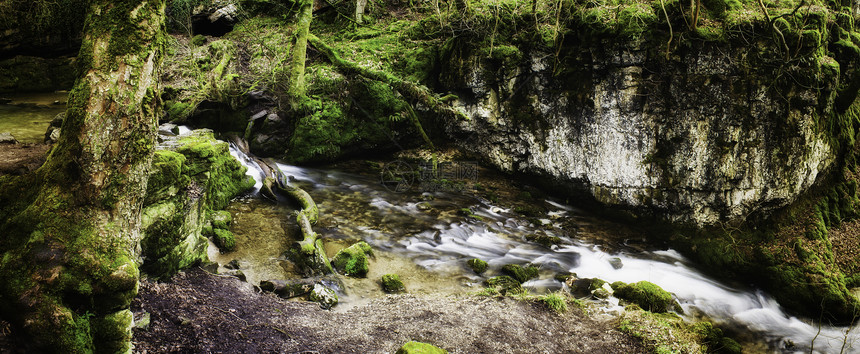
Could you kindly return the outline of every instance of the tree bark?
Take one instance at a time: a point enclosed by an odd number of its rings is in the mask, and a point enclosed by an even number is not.
[[[289,88],[288,92],[293,110],[301,110],[300,104],[303,100],[301,99],[305,96],[306,88],[304,77],[305,73],[305,67],[309,29],[313,16],[313,0],[299,0],[299,6],[300,6],[297,23],[296,40],[292,50],[292,54],[290,67]]]
[[[71,94],[61,136],[44,165],[30,176],[0,179],[0,249],[3,253],[0,265],[0,311],[30,338],[38,349],[55,352],[130,352],[132,318],[129,307],[137,291],[140,239],[140,214],[155,143],[159,106],[158,74],[164,46],[165,0],[91,0],[85,25],[83,42],[78,58],[80,75]]]

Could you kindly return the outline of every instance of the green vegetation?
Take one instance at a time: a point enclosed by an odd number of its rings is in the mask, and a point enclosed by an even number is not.
[[[559,293],[552,293],[538,297],[538,300],[542,302],[550,309],[555,312],[560,314],[568,311],[567,300],[566,295]]]

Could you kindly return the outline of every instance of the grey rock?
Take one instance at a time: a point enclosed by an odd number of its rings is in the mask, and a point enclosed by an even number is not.
[[[4,133],[0,133],[0,144],[17,144],[18,142],[11,133],[7,132],[2,132]]]
[[[321,284],[316,284],[311,292],[310,291],[309,300],[311,301],[319,303],[321,308],[325,309],[329,309],[336,305],[339,300],[337,295],[335,291]]]

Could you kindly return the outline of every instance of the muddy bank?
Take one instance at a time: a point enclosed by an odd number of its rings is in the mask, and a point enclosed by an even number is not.
[[[266,293],[260,293],[251,286],[234,278],[212,275],[197,268],[177,275],[168,282],[162,283],[146,280],[141,282],[140,294],[132,306],[137,318],[145,311],[150,313],[151,323],[148,329],[135,329],[135,351],[140,353],[181,352],[296,352],[345,353],[393,352],[405,342],[413,340],[431,343],[453,352],[539,352],[632,353],[645,352],[638,340],[619,332],[610,321],[591,318],[578,309],[559,316],[540,304],[507,298],[501,299],[471,296],[434,298],[409,295],[389,296],[343,312],[321,310],[316,303],[287,301]]]

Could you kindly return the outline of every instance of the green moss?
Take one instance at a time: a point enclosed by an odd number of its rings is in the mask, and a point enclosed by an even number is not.
[[[536,266],[528,265],[524,267],[519,265],[511,264],[502,267],[502,272],[505,274],[510,276],[521,284],[531,279],[538,277],[539,270]]]
[[[534,234],[529,234],[525,236],[526,240],[528,241],[537,243],[546,247],[551,247],[551,246],[560,244],[563,241],[559,237],[542,233],[536,233]]]
[[[216,245],[222,253],[230,252],[236,250],[236,245],[234,235],[230,231],[222,229],[214,229],[214,233],[215,235],[213,240]]]
[[[488,267],[488,263],[487,262],[480,259],[474,258],[476,259],[471,259],[467,261],[467,265],[477,274],[481,274],[485,272],[486,271]]]
[[[634,305],[629,305],[622,314],[619,327],[621,331],[641,339],[645,347],[650,351],[656,353],[694,353],[705,352],[706,348],[702,348],[700,334],[693,330],[677,315],[670,313],[655,313],[644,311]]]
[[[700,322],[691,326],[690,330],[694,333],[697,333],[701,338],[700,342],[706,347],[708,353],[733,354],[738,354],[742,353],[742,349],[741,345],[731,338],[724,336],[723,331],[709,322]]]
[[[521,283],[509,276],[505,275],[501,275],[487,279],[486,283],[488,287],[495,289],[495,291],[502,295],[514,295],[523,294],[526,292],[524,288],[522,288]]]
[[[369,263],[368,256],[372,256],[372,250],[369,244],[363,241],[361,241],[351,246],[341,250],[336,254],[332,260],[332,264],[335,269],[342,274],[355,277],[365,277],[369,270]]]
[[[629,301],[638,305],[647,311],[656,312],[667,312],[673,310],[680,311],[680,307],[673,298],[671,293],[667,292],[655,284],[647,281],[641,281],[634,284],[621,284],[613,283],[614,296]]]
[[[405,287],[403,283],[400,279],[399,275],[395,274],[387,274],[382,276],[381,281],[381,285],[383,290],[388,293],[393,293],[404,292],[406,291]]]
[[[445,350],[437,347],[430,344],[419,342],[410,341],[405,344],[397,350],[396,354],[446,354],[449,353]]]

